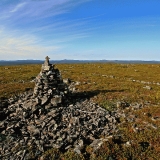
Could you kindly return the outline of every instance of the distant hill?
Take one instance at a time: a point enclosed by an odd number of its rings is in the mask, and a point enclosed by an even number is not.
[[[50,63],[55,64],[64,64],[68,63],[66,64],[79,63],[112,63],[127,64],[160,64],[160,61],[150,61],[134,60],[68,60],[64,59],[66,60],[50,60]],[[16,60],[10,61],[0,60],[0,66],[15,65],[31,64],[41,64],[45,61],[43,60]]]

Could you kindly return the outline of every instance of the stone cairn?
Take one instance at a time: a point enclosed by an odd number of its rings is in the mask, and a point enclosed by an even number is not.
[[[8,160],[26,159],[24,160],[33,159],[31,158],[37,159],[42,156],[45,151],[52,148],[57,148],[64,152],[70,148],[79,154],[86,145],[90,145],[96,149],[103,143],[100,140],[100,136],[104,137],[109,136],[114,132],[116,132],[117,119],[119,119],[119,114],[116,112],[110,112],[102,108],[98,105],[89,100],[79,98],[75,103],[75,95],[77,94],[72,95],[72,91],[70,85],[66,83],[67,81],[62,79],[61,75],[58,69],[55,69],[54,66],[49,63],[49,57],[46,57],[46,59],[39,74],[38,75],[35,80],[35,86],[33,92],[29,92],[22,94],[17,98],[11,98],[5,101],[1,101],[0,106],[0,159]]]

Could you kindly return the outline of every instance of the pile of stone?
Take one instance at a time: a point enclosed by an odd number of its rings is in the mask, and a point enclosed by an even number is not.
[[[55,69],[54,66],[49,63],[49,59],[47,56],[45,62],[42,66],[41,71],[35,80],[35,87],[33,92],[25,93],[16,98],[11,98],[6,101],[1,102],[0,111],[0,159],[8,159],[12,160],[19,159],[37,159],[47,150],[53,148],[57,148],[64,152],[71,148],[77,153],[81,153],[81,150],[87,145],[92,145],[97,142],[98,143],[97,139],[101,136],[108,136],[115,132],[116,132],[116,125],[120,115],[116,112],[111,112],[107,111],[91,101],[82,99],[79,98],[77,102],[75,101],[76,97],[69,88],[71,88],[67,83],[69,82],[62,79],[61,75],[58,69]]]

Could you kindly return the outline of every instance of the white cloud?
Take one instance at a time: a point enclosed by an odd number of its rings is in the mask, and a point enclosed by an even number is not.
[[[5,33],[7,32],[3,30],[0,30],[1,35],[3,35],[0,38],[0,58],[1,60],[26,59],[43,59],[43,56],[44,58],[46,54],[57,51],[60,47],[58,46],[47,46],[42,44],[44,43],[41,42],[35,37],[31,35],[15,36],[14,34],[16,33],[9,32]]]
[[[61,19],[57,16],[56,18],[55,15],[63,14],[70,11],[70,9],[82,3],[89,1],[90,0],[83,0],[79,1],[69,0],[27,0],[24,2],[20,0],[12,2],[8,0],[8,4],[3,6],[0,1],[2,8],[0,11],[0,59],[6,60],[17,59],[43,59],[47,55],[54,56],[53,59],[62,59],[68,57],[64,48],[67,46],[69,41],[73,41],[82,38],[88,37],[90,35],[86,31],[85,26],[88,20],[88,19],[69,20]],[[48,17],[52,17],[51,22],[45,19]],[[93,17],[89,17],[90,20]]]
[[[24,2],[21,1],[17,3],[14,2],[14,4],[12,1],[7,4],[9,5],[2,7],[2,8],[0,12],[0,17],[7,18],[13,18],[13,17],[17,19],[20,18],[28,18],[32,17],[40,19],[45,17],[49,17],[59,15],[64,13],[69,12],[70,9],[82,3],[89,1],[90,0],[73,1],[75,0],[27,0]]]
[[[15,12],[19,10],[21,8],[27,3],[24,2],[22,3],[20,3],[14,7],[15,8],[10,11],[11,12]]]

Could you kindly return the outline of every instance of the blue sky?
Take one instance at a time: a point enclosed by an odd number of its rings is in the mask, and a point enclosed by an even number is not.
[[[160,60],[160,0],[82,0],[76,1],[78,0],[0,0],[0,60],[34,59],[43,59],[47,55],[53,60],[69,59],[92,60],[99,60],[103,59],[110,60]]]

